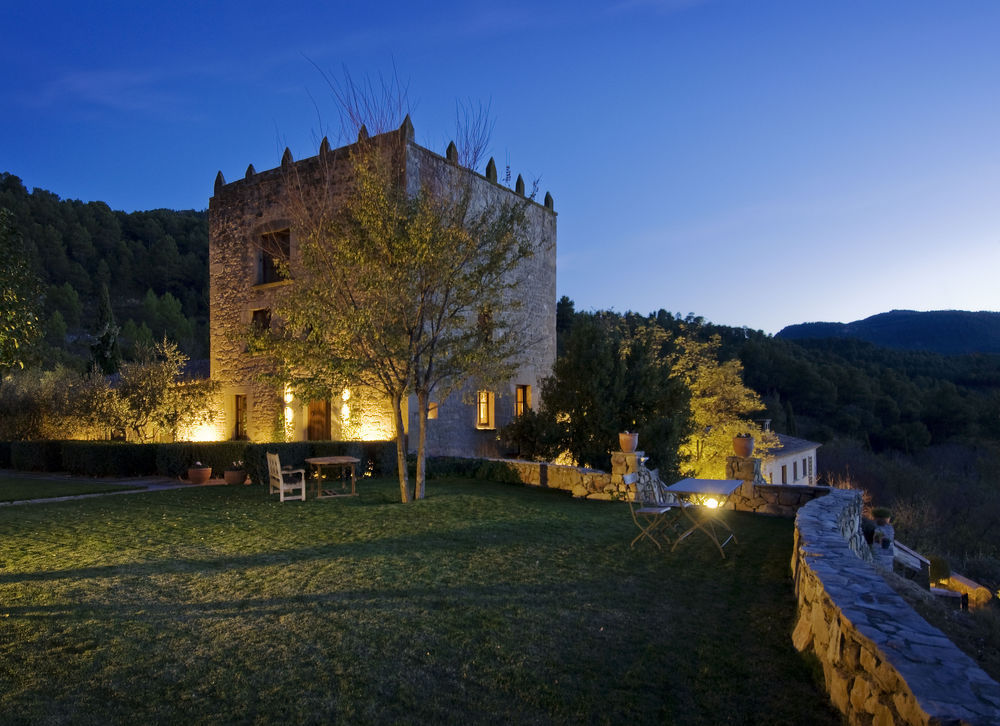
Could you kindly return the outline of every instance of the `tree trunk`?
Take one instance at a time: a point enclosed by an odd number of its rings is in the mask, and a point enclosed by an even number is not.
[[[424,499],[426,472],[426,433],[428,406],[428,393],[421,389],[417,394],[418,422],[418,442],[416,458],[415,499]]]
[[[401,503],[408,503],[412,500],[408,482],[406,455],[405,429],[403,423],[401,408],[402,395],[394,392],[391,399],[393,410],[397,449],[397,465],[401,499]]]

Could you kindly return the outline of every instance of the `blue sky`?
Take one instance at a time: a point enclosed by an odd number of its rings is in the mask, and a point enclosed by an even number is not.
[[[785,325],[804,321],[849,321],[894,308],[1000,310],[1000,3],[963,1],[635,0],[560,3],[444,2],[429,3],[119,2],[4,3],[0,17],[0,168],[66,198],[107,201],[113,209],[206,208],[217,170],[233,181],[252,163],[258,171],[276,166],[286,145],[297,159],[316,154],[321,136],[337,137],[336,111],[319,68],[338,78],[345,65],[355,78],[395,72],[408,86],[417,141],[441,153],[453,134],[456,100],[490,103],[496,120],[490,154],[554,196],[558,219],[558,294],[571,296],[579,309],[693,312],[714,322],[775,332]]]

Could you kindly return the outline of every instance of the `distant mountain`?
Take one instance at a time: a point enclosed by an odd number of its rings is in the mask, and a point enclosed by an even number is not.
[[[936,311],[923,312],[906,310],[894,310],[849,323],[814,322],[787,326],[778,333],[776,337],[792,340],[828,338],[842,338],[859,339],[884,347],[905,350],[928,351],[946,354],[983,353],[1000,353],[1000,312]]]

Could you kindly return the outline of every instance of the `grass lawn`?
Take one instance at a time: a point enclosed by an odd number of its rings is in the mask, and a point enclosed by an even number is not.
[[[7,502],[24,500],[49,498],[136,489],[133,485],[111,483],[99,481],[89,481],[82,479],[65,480],[37,477],[24,477],[0,475],[0,502]]]
[[[740,539],[725,560],[698,534],[667,555],[647,544],[628,549],[635,530],[624,504],[577,501],[555,492],[464,480],[431,480],[426,501],[400,506],[395,481],[360,482],[361,497],[280,504],[257,487],[207,487],[0,509],[0,724],[111,723],[374,723],[841,724],[808,665],[790,646],[794,602],[789,571],[793,522],[729,512]]]

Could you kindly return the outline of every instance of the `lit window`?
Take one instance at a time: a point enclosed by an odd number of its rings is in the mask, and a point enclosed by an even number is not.
[[[477,392],[477,396],[476,427],[482,429],[490,429],[494,428],[494,393],[484,390]]]
[[[265,284],[282,281],[287,278],[286,270],[290,257],[290,233],[288,229],[270,232],[261,235],[257,269],[257,284]]]
[[[427,418],[430,420],[438,418],[438,404],[435,402],[429,402],[428,407]]]
[[[531,389],[530,385],[516,385],[515,416],[521,416],[531,408]]]

